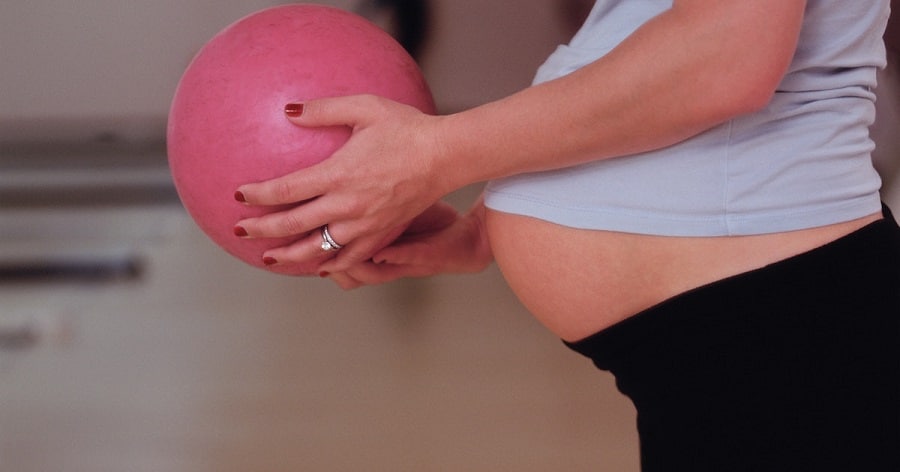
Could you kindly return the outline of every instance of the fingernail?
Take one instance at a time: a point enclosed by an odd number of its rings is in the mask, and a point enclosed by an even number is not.
[[[233,229],[234,235],[238,237],[247,237],[248,233],[246,229],[239,225],[236,225]]]
[[[267,256],[263,258],[263,261],[264,265],[269,266],[277,264],[278,262],[275,258],[268,256]]]
[[[319,277],[322,278],[326,278],[331,275],[330,274],[330,273],[326,271],[323,271],[319,273]]]
[[[244,203],[246,203],[246,199],[244,195],[241,191],[236,191],[234,194],[234,199],[239,202]]]
[[[302,115],[305,106],[301,103],[290,103],[285,106],[284,111],[287,116],[292,117],[298,117]]]

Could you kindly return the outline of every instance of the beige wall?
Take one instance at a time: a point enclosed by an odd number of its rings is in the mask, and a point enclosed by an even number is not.
[[[0,2],[0,98],[0,123],[21,119],[106,117],[111,116],[165,116],[177,80],[197,49],[224,26],[250,12],[283,2],[268,0],[84,0],[77,2],[33,0],[26,2]],[[435,0],[435,25],[424,68],[441,108],[457,109],[495,98],[527,85],[541,60],[564,36],[554,0]],[[351,9],[358,2],[351,0],[335,0],[320,2]]]

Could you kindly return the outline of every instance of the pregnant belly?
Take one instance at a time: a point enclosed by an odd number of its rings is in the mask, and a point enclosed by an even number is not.
[[[513,292],[541,323],[564,340],[577,341],[680,293],[727,277],[758,268],[821,246],[880,218],[879,214],[840,224],[792,232],[753,236],[694,238],[655,236],[569,228],[533,218],[487,210],[486,225],[495,259]]]

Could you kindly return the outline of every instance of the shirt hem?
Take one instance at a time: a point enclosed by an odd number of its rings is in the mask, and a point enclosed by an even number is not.
[[[643,209],[603,208],[580,208],[542,201],[529,197],[487,190],[485,203],[490,210],[530,217],[573,228],[676,237],[712,237],[758,235],[800,230],[840,223],[863,217],[881,211],[882,203],[878,194],[859,197],[850,201],[800,206],[786,210],[748,213],[725,212],[713,214],[676,215],[671,213]]]

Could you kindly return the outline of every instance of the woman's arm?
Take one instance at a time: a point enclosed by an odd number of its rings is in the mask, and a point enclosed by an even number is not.
[[[805,2],[796,0],[769,0],[748,2],[712,0],[676,0],[672,9],[649,21],[607,56],[565,77],[524,90],[505,99],[446,118],[442,130],[448,151],[437,156],[441,175],[453,175],[456,182],[480,181],[528,171],[539,171],[661,148],[681,141],[734,117],[766,106],[792,60],[802,21]],[[488,159],[483,156],[504,156],[500,159]]]
[[[767,103],[793,57],[806,3],[802,0],[676,0],[672,8],[646,23],[607,56],[567,76],[522,91],[507,98],[449,116],[432,117],[395,103],[373,97],[349,97],[306,102],[302,115],[291,119],[300,126],[348,125],[354,129],[350,141],[331,158],[314,167],[266,183],[244,186],[239,189],[249,204],[268,205],[305,202],[290,211],[240,222],[252,237],[272,237],[305,233],[327,223],[337,241],[348,245],[337,258],[322,265],[323,270],[337,273],[371,257],[390,230],[405,224],[444,195],[467,184],[520,173],[571,166],[591,160],[621,156],[674,144],[738,115],[754,111]],[[317,233],[291,247],[275,249],[266,255],[288,263],[317,255]]]

